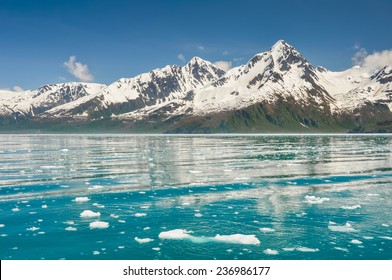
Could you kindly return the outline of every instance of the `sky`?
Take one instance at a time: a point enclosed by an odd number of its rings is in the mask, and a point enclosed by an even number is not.
[[[283,0],[278,1],[244,0],[235,1],[227,0],[75,0],[0,0],[0,88],[13,90],[34,89],[46,84],[80,81],[109,84],[123,77],[131,77],[170,64],[184,65],[194,56],[199,56],[226,69],[246,63],[255,54],[266,51],[277,41],[282,39],[292,45],[309,61],[316,66],[320,65],[334,71],[340,71],[362,63],[367,56],[382,53],[392,55],[392,0],[327,1]]]

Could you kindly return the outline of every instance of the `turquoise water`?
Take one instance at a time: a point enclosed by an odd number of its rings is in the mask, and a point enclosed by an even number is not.
[[[392,135],[303,136],[209,136],[197,135],[193,136],[55,135],[0,135],[0,259],[7,259],[392,259]],[[97,217],[81,217],[81,213],[93,215]]]

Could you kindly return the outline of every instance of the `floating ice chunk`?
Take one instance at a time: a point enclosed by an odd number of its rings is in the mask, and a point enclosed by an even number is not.
[[[76,202],[88,202],[90,199],[87,197],[77,197],[73,200]]]
[[[267,249],[263,251],[265,253],[263,254],[272,255],[278,255],[279,253],[277,250]]]
[[[305,203],[314,204],[321,204],[325,202],[325,201],[329,201],[331,199],[327,198],[321,198],[319,197],[306,195],[305,197],[305,201],[304,201]]]
[[[148,215],[145,213],[137,213],[133,215],[136,217],[143,217]]]
[[[354,229],[351,225],[351,224],[347,222],[346,224],[342,226],[340,225],[336,225],[336,223],[330,222],[329,221],[328,229],[332,231],[339,232],[358,232],[358,230]]]
[[[203,172],[204,171],[194,170],[189,170],[188,172],[192,174],[199,174]]]
[[[92,229],[96,229],[94,228],[100,229],[104,229],[109,227],[109,223],[108,222],[96,221],[95,222],[91,222],[89,226],[91,230]]]
[[[380,236],[380,238],[387,240],[392,240],[392,237],[388,236]]]
[[[350,243],[359,245],[363,243],[362,241],[356,239],[352,239],[350,242]]]
[[[266,227],[262,227],[264,228],[260,228],[259,230],[264,233],[268,233],[275,232],[275,229]]]
[[[316,252],[320,250],[316,248],[316,249],[305,247],[297,247],[296,250],[302,252],[310,252],[308,253],[312,252]]]
[[[373,193],[368,193],[367,196],[378,196],[381,194]]]
[[[343,206],[339,208],[346,210],[351,210],[360,209],[361,207],[361,205],[355,205],[353,206]]]
[[[9,235],[5,234],[1,234],[0,236],[3,237],[7,237]]]
[[[99,185],[95,185],[87,188],[89,189],[87,190],[95,190],[103,188],[103,186]]]
[[[182,229],[176,229],[170,231],[162,232],[158,235],[159,239],[170,239],[177,240],[190,239],[192,236],[188,233],[192,233],[191,231],[187,231]]]
[[[30,228],[28,228],[25,230],[31,231],[35,231],[41,229],[38,227],[34,227],[34,226]]]
[[[47,209],[49,207],[47,205],[43,205],[41,206],[43,209]]]
[[[162,250],[158,247],[155,247],[151,249],[155,251],[159,251]]]
[[[197,217],[201,217],[204,216],[200,213],[195,213],[194,216]]]
[[[380,225],[384,227],[389,227],[389,225],[384,223]]]
[[[256,237],[255,235],[245,235],[241,234],[225,235],[221,235],[217,234],[214,238],[215,240],[230,243],[240,244],[249,245],[258,245],[261,243],[260,242]]]
[[[363,236],[363,238],[367,240],[371,240],[375,238],[371,236]]]
[[[64,229],[67,231],[77,231],[77,228],[70,226]]]
[[[146,227],[142,229],[144,230],[144,231],[152,229],[150,227]]]
[[[0,228],[4,228],[6,226],[4,224],[0,224]]]
[[[74,225],[75,224],[74,221],[67,221],[63,223],[69,225]]]
[[[117,247],[120,249],[124,249],[126,247],[122,245],[121,245]]]
[[[93,255],[99,255],[101,253],[98,251],[93,251]]]
[[[21,210],[17,207],[14,208],[10,210],[14,211],[12,212],[17,212]]]
[[[93,206],[100,208],[105,208],[105,206],[98,203],[93,203]]]
[[[333,248],[340,251],[348,252],[350,251],[346,248],[336,247]]]
[[[80,215],[80,217],[85,218],[99,217],[101,215],[100,212],[94,212],[90,210],[84,210]]]
[[[42,235],[46,233],[43,231],[41,231],[36,234]]]
[[[121,219],[117,221],[120,223],[126,223],[126,221],[125,220],[121,220]]]
[[[135,237],[134,240],[140,244],[148,243],[154,241],[154,239],[148,238],[141,238]]]
[[[119,218],[119,215],[111,214],[110,213],[110,217],[115,218],[115,219]]]
[[[282,248],[284,251],[289,252],[295,251],[296,248]]]

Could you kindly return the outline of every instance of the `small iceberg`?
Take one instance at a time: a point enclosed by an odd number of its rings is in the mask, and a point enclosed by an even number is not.
[[[335,232],[358,232],[358,230],[354,229],[349,222],[345,222],[347,223],[344,225],[335,225],[337,224],[333,222],[329,222],[328,229]]]
[[[109,227],[109,223],[108,222],[96,221],[95,222],[91,222],[89,226],[91,230],[92,229],[104,229]]]
[[[134,240],[140,244],[148,243],[154,241],[154,239],[148,238],[141,238],[135,237]]]
[[[305,201],[304,201],[305,203],[314,204],[321,204],[325,202],[325,201],[329,201],[331,199],[327,198],[321,198],[319,197],[306,195],[305,197]]]
[[[90,199],[87,197],[76,197],[74,200],[74,202],[80,202],[78,203],[84,202],[88,202]]]
[[[341,209],[348,210],[353,210],[360,209],[361,207],[361,205],[355,205],[353,206],[344,206],[340,207]]]
[[[263,251],[264,254],[271,255],[277,255],[280,253],[276,250],[271,249],[267,249]]]
[[[80,217],[84,218],[88,218],[99,217],[101,215],[100,212],[94,212],[90,210],[84,210],[80,215]]]

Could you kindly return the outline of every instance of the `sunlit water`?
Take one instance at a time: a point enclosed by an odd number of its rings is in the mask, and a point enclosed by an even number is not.
[[[110,135],[106,136],[78,135],[0,135],[0,259],[392,259],[392,135],[344,136],[141,136]],[[81,212],[99,215],[96,217],[81,217]]]

